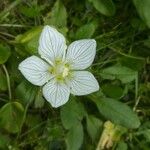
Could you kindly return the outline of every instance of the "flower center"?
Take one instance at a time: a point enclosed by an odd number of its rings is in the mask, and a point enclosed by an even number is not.
[[[49,72],[55,76],[56,80],[60,82],[64,82],[67,77],[69,77],[70,73],[70,68],[68,63],[64,62],[60,59],[56,59],[55,62],[54,66],[50,68],[49,67]]]

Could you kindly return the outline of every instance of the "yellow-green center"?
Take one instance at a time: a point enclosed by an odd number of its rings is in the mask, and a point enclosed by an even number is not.
[[[50,67],[49,70],[50,73],[55,76],[56,80],[59,82],[64,82],[66,78],[68,78],[70,75],[70,65],[68,63],[64,62],[60,59],[56,59],[53,67]]]

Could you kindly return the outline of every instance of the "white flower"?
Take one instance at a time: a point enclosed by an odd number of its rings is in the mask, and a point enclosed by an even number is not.
[[[52,107],[58,107],[64,104],[68,101],[70,93],[74,95],[85,95],[99,90],[99,85],[97,81],[91,73],[87,71],[81,71],[91,65],[94,59],[96,51],[96,41],[92,39],[85,39],[76,41],[72,43],[68,46],[67,53],[65,48],[67,48],[64,36],[55,29],[49,26],[45,26],[41,34],[39,41],[39,45],[38,52],[41,57],[33,56],[29,57],[19,64],[19,69],[24,76],[29,81],[33,84],[39,86],[43,86],[44,84],[43,90],[43,94],[46,100],[51,103]]]

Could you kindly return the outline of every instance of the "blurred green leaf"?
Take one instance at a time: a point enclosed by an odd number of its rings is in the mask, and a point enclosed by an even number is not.
[[[5,45],[0,44],[0,64],[4,64],[8,59],[11,53],[11,52],[8,46],[3,46]]]
[[[124,93],[124,88],[123,90],[120,86],[111,84],[105,84],[101,86],[103,93],[107,96],[111,98],[115,98],[118,99],[122,97]]]
[[[147,121],[145,122],[141,125],[139,129],[136,133],[136,135],[141,136],[139,135],[144,135],[142,136],[144,140],[145,141],[150,142],[150,121]]]
[[[68,132],[66,141],[67,145],[67,150],[79,150],[79,149],[81,146],[83,142],[83,136],[84,132],[83,134],[83,128],[81,123],[79,122],[75,124],[71,127],[73,128],[70,128],[69,132]]]
[[[35,101],[34,104],[35,108],[42,108],[44,105],[45,100],[44,100],[41,89],[39,89],[35,97]]]
[[[58,121],[57,121],[53,119],[54,120],[49,119],[47,120],[46,129],[46,134],[48,138],[47,139],[49,142],[49,147],[51,147],[51,149],[55,147],[56,146],[58,145],[54,144],[55,143],[61,143],[59,142],[63,139],[61,138],[64,138],[64,129],[61,123],[59,124],[58,125]]]
[[[36,5],[34,6],[29,7],[27,6],[23,6],[19,7],[19,11],[24,15],[30,18],[34,18],[35,17],[40,16],[40,13],[43,8],[44,7]]]
[[[142,0],[142,3],[141,0],[133,0],[133,1],[138,13],[139,13],[140,16],[150,29],[150,8],[149,10],[150,6],[150,0]]]
[[[29,128],[33,128],[37,125],[41,124],[42,120],[40,116],[41,115],[33,114],[29,114],[26,116],[26,120],[25,123]],[[37,132],[37,134],[41,131],[39,128],[35,128],[34,131]],[[31,135],[33,133],[32,131]],[[38,131],[39,131],[39,132],[38,132]]]
[[[51,12],[47,14],[47,15],[44,19],[44,23],[47,25],[51,25],[55,26],[59,28],[63,28],[66,27],[67,23],[67,13],[66,9],[61,0],[57,0],[54,5]]]
[[[34,99],[36,95],[37,89],[38,88],[26,81],[24,81],[20,83],[15,90],[16,98],[22,103],[26,105],[27,103],[31,103]]]
[[[24,112],[24,108],[23,107],[20,103],[16,102],[12,102],[5,104],[0,110],[0,127],[3,128],[12,133],[17,133],[20,129],[20,125],[21,127]]]
[[[17,48],[18,49],[16,49],[18,53],[22,55],[23,53],[24,55],[24,51],[30,54],[37,54],[39,41],[39,37],[43,27],[41,26],[37,26],[39,27],[35,27],[29,30],[23,34],[22,35],[18,35],[15,40],[15,41]]]
[[[115,13],[116,9],[114,4],[112,0],[89,0],[89,3],[90,1],[97,10],[98,11],[102,14],[108,16],[113,16]]]
[[[75,38],[78,39],[87,38],[91,38],[95,31],[97,27],[97,23],[96,22],[92,22],[87,24],[86,24],[80,27],[77,31],[75,35]]]
[[[127,105],[120,102],[116,100],[108,98],[100,98],[96,97],[93,99],[96,99],[95,102],[98,108],[100,113],[106,118],[109,120],[110,120],[116,124],[118,124],[128,128],[138,128],[140,125],[140,121],[137,115],[132,111],[130,107],[127,106]]]
[[[94,116],[92,115],[86,117],[87,123],[87,129],[88,133],[92,139],[94,141],[100,133],[100,130],[102,126],[102,121]]]
[[[70,98],[69,102],[68,102],[63,106],[61,108],[61,120],[63,124],[63,126],[67,129],[69,129],[80,120],[81,121],[85,115],[86,113],[83,105],[82,104],[82,103],[76,101],[75,97],[71,97],[73,98]]]
[[[118,150],[127,150],[128,148],[127,144],[123,141],[120,141],[118,144],[117,148],[115,149]]]
[[[122,65],[131,69],[137,71],[141,70],[145,62],[144,61],[144,60],[135,59],[127,57],[121,57],[120,56],[119,61]]]
[[[144,21],[142,20],[138,17],[139,18],[135,17],[137,18],[133,18],[131,21],[131,26],[135,29],[142,31],[146,29],[147,27]]]
[[[116,79],[120,80],[122,83],[127,83],[132,81],[136,79],[138,74],[137,71],[135,71],[131,69],[124,66],[118,65],[113,65],[115,66],[108,67],[100,71],[100,74],[102,78],[107,79],[113,80]]]
[[[7,146],[10,141],[9,137],[5,135],[1,134],[0,135],[0,149],[3,150],[7,149]]]
[[[5,91],[7,90],[7,80],[5,75],[0,69],[0,90]]]

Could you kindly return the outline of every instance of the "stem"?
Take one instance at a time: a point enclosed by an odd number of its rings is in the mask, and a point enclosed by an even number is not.
[[[11,38],[15,38],[16,37],[8,33],[0,32],[0,34]]]
[[[0,13],[0,22],[2,22],[10,13],[10,11],[20,3],[23,2],[21,0],[17,0],[13,2],[6,8]],[[5,14],[9,13],[8,14],[8,15]]]
[[[133,112],[134,110],[135,112],[138,105],[141,98],[140,95],[137,99],[133,108]]]
[[[8,90],[9,98],[10,102],[12,98],[11,90],[10,81],[10,79],[9,74],[5,65],[3,63],[2,66],[6,75],[7,81]]]
[[[137,60],[145,60],[145,58],[142,57],[136,57],[136,56],[129,55],[122,52],[122,53],[120,49],[119,50],[116,50],[116,48],[110,46],[108,46],[108,48],[121,55],[132,59],[137,59]],[[118,49],[118,48],[117,49]]]
[[[32,26],[18,24],[0,24],[0,27],[8,27],[8,28],[10,27],[13,28],[11,27],[16,28],[30,28]]]
[[[138,97],[138,72],[135,79],[135,99],[139,98]]]
[[[116,61],[116,59],[111,59],[113,60],[108,60],[101,62],[93,64],[91,65],[94,66],[95,66],[108,63]]]
[[[141,98],[140,95],[138,98],[138,72],[135,79],[135,104],[133,108],[133,111],[136,111],[136,109]]]
[[[23,116],[22,120],[19,131],[16,138],[16,143],[19,138],[22,130],[22,128],[27,116],[27,112],[32,100],[31,96],[32,97],[30,94],[29,100],[30,101],[26,104]]]
[[[16,139],[19,139],[19,136],[20,136],[22,130],[22,128],[25,121],[26,120],[27,110],[28,110],[30,104],[30,102],[26,104],[25,110],[24,110],[24,115],[23,115],[22,122],[21,122],[20,129],[18,133]],[[17,140],[16,141],[17,141]]]
[[[44,121],[38,124],[34,127],[29,130],[21,135],[20,134],[20,138],[24,137],[25,136],[33,131],[41,126],[47,122],[47,121],[48,120]]]

